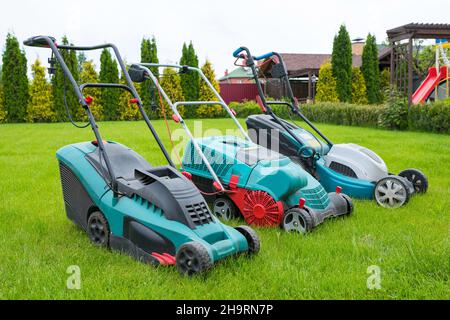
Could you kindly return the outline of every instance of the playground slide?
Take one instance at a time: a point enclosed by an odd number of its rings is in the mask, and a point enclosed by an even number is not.
[[[412,99],[412,103],[415,104],[424,103],[429,96],[433,91],[438,84],[447,77],[447,66],[441,66],[439,74],[437,73],[437,69],[434,67],[430,68],[429,73],[424,81],[414,93]]]

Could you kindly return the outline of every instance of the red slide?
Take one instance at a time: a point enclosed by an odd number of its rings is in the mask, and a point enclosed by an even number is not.
[[[429,73],[426,78],[420,86],[414,93],[412,97],[412,103],[415,104],[424,103],[429,96],[438,84],[443,80],[447,78],[447,66],[441,66],[439,75],[437,72],[437,69],[434,67],[430,68]]]

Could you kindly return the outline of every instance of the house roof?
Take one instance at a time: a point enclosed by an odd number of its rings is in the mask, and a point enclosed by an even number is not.
[[[303,76],[307,75],[309,72],[318,73],[320,66],[326,62],[331,60],[331,54],[303,54],[281,53],[282,56],[288,70],[290,76],[296,77]],[[353,66],[358,67],[362,66],[362,57],[358,55],[353,55]],[[266,68],[260,71],[266,72],[269,68],[270,70],[270,65],[266,65]]]
[[[443,38],[450,37],[450,24],[421,23],[410,23],[405,25],[395,28],[388,30],[387,34],[391,42],[392,41],[398,41],[410,38],[411,37],[419,39],[430,39]]]
[[[253,76],[251,71],[249,68],[239,67],[231,72],[227,75],[219,79],[219,81],[224,81],[230,79],[242,78],[245,79],[253,78]]]

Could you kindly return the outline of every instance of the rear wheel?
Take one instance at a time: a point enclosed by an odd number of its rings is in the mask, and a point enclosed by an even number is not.
[[[88,225],[87,232],[91,242],[97,246],[102,247],[109,248],[110,231],[108,222],[105,216],[99,211],[98,211],[91,214],[88,220]]]
[[[183,245],[178,251],[176,258],[176,262],[177,268],[180,273],[188,276],[192,276],[206,271],[212,267],[213,263],[206,248],[200,243],[196,242],[190,242]]]
[[[404,177],[405,178],[413,184],[416,193],[424,193],[427,191],[428,187],[428,180],[426,176],[420,171],[416,169],[409,169],[402,171],[399,175],[400,177]]]
[[[251,228],[247,226],[238,226],[240,227],[236,227],[236,230],[242,234],[246,239],[248,244],[248,249],[247,253],[250,255],[254,255],[258,253],[259,253],[261,245],[260,244],[260,240],[256,232]]]
[[[297,232],[303,234],[310,232],[314,227],[313,219],[308,211],[304,209],[295,208],[286,212],[283,220],[282,227],[286,232]]]
[[[409,191],[406,185],[402,180],[402,179],[395,176],[389,176],[380,180],[375,187],[374,193],[375,199],[380,206],[388,208],[397,208],[402,206],[406,204],[409,200],[410,196]]]
[[[230,199],[221,197],[222,198],[217,198],[214,202],[213,207],[213,211],[216,216],[221,219],[225,221],[229,221],[237,217],[237,210],[235,205],[234,204]]]
[[[353,213],[354,209],[354,205],[352,200],[349,196],[345,194],[341,194],[342,197],[346,200],[347,204],[347,215],[351,215]]]

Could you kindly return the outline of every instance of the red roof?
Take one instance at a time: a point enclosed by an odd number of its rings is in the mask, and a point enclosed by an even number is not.
[[[331,60],[331,54],[301,54],[285,53],[281,53],[282,56],[288,70],[290,76],[304,76],[308,74],[308,72],[318,73],[320,66],[326,62]],[[353,55],[353,66],[360,67],[362,63],[362,57],[357,55]]]

